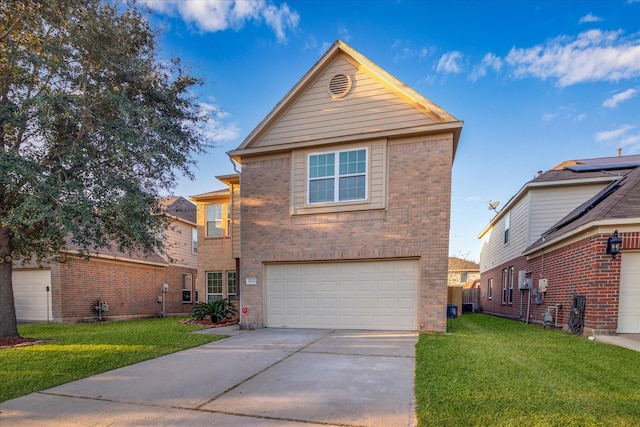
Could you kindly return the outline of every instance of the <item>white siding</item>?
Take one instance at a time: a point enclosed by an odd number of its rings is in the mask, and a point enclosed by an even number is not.
[[[482,272],[515,258],[521,255],[524,250],[528,245],[527,239],[529,226],[528,215],[529,197],[523,197],[513,206],[509,209],[510,213],[510,220],[509,241],[506,245],[504,242],[505,220],[503,215],[500,219],[485,236],[483,240],[480,257],[480,271]]]
[[[539,239],[543,233],[576,208],[588,200],[605,187],[606,183],[532,188],[510,208],[511,216],[510,239],[509,244],[504,245],[504,215],[483,238],[480,257],[480,268],[481,272],[485,271],[522,255],[524,250]]]
[[[365,70],[360,69],[357,65],[347,59],[347,55],[341,55],[329,66],[274,124],[261,139],[260,146],[265,146],[349,135],[357,135],[388,130],[428,125],[440,120],[433,114],[421,107],[416,107],[407,102],[381,82],[375,79]],[[328,84],[332,77],[338,73],[350,75],[354,81],[351,91],[346,97],[335,99],[328,93]]]
[[[531,220],[529,239],[529,245],[538,240],[543,233],[576,208],[591,198],[605,187],[606,183],[594,184],[566,187],[568,186],[534,189],[530,190],[531,206],[530,216]]]

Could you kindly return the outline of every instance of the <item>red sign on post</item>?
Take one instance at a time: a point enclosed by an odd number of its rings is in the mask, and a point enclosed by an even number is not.
[[[242,313],[246,315],[248,312],[248,307],[242,307],[242,310],[241,308]]]

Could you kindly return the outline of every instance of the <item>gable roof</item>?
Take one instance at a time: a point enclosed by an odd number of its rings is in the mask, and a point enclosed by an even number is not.
[[[396,135],[398,129],[404,129],[408,126],[401,120],[397,120],[395,133],[378,125],[379,120],[371,119],[373,114],[391,114],[380,109],[369,109],[369,115],[363,115],[363,122],[368,121],[368,131],[363,131],[363,127],[356,128],[347,123],[340,123],[340,112],[353,108],[356,104],[362,109],[362,99],[343,100],[334,104],[329,108],[319,108],[301,115],[306,122],[315,121],[321,127],[327,128],[327,122],[336,127],[336,133],[322,136],[312,132],[297,135],[291,139],[283,142],[275,137],[275,141],[268,144],[261,142],[278,123],[283,116],[295,106],[296,102],[306,95],[310,89],[322,92],[318,85],[319,79],[327,76],[339,62],[344,67],[351,67],[354,73],[365,75],[374,83],[403,101],[404,105],[411,106],[413,114],[421,114],[422,122],[419,131],[448,131],[454,133],[454,155],[462,125],[460,121],[382,69],[358,52],[339,39],[327,51],[281,100],[236,149],[226,153],[238,161],[241,155],[291,149],[294,144],[316,144],[324,138],[330,138],[332,142],[340,142],[341,138],[355,139],[375,136]],[[388,107],[383,96],[375,99],[383,109]],[[360,90],[359,82],[355,82],[353,92]],[[408,128],[407,133],[417,133],[418,130]]]
[[[159,202],[166,214],[194,224],[196,223],[196,206],[191,202],[181,196],[161,199]]]
[[[640,222],[640,166],[635,168],[618,170],[621,176],[615,178],[612,182],[597,194],[571,212],[551,227],[534,243],[523,252],[526,255],[560,240],[564,237],[592,224],[597,223],[603,224],[608,223],[613,225],[628,220]]]
[[[479,271],[480,267],[478,263],[457,257],[448,257],[448,269],[451,271]]]

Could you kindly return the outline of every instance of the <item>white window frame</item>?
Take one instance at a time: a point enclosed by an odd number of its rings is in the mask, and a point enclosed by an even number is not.
[[[193,277],[192,273],[182,273],[182,302],[186,304],[193,303]]]
[[[510,212],[505,213],[504,222],[504,243],[505,245],[509,243],[510,239],[509,230],[510,232]]]
[[[206,271],[205,276],[206,284],[205,282],[206,290],[206,301],[211,302],[223,298],[224,284],[224,280],[223,271]],[[209,285],[210,280],[210,276],[217,275],[219,274],[219,278],[220,282],[219,284],[220,288],[220,292],[211,292],[210,293],[211,289]]]
[[[197,254],[198,250],[198,235],[197,228],[192,228],[192,254]]]
[[[210,203],[205,206],[205,234],[207,238],[218,238],[230,236],[231,220],[231,211],[229,203]],[[220,206],[220,218],[209,218],[209,207],[213,206]],[[214,230],[219,230],[220,234],[210,234],[210,229],[209,224],[212,223]]]
[[[227,293],[227,297],[230,301],[233,300],[237,300],[238,290],[237,275],[236,271],[227,271],[226,274],[227,284],[226,282]],[[231,292],[231,283],[233,283],[234,287],[234,292]]]
[[[369,170],[370,166],[369,151],[369,147],[358,147],[342,150],[319,152],[312,152],[307,155],[306,198],[307,204],[312,205],[347,203],[366,201],[368,198],[369,182]],[[364,151],[365,155],[365,171],[353,174],[340,175],[340,162],[339,158],[341,153],[352,152],[358,151]],[[340,178],[347,178],[354,176],[364,176],[364,194],[363,198],[340,200]],[[315,177],[311,178],[311,158],[315,156],[320,156],[323,155],[334,155],[334,172],[332,176]],[[333,200],[313,201],[310,200],[311,192],[311,182],[322,179],[333,179]]]

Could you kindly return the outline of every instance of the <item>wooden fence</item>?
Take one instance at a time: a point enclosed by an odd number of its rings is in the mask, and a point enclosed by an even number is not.
[[[481,311],[480,303],[481,289],[477,288],[473,289],[464,289],[461,287],[448,287],[448,298],[447,303],[452,304],[457,306],[457,314],[462,316],[463,312],[463,304],[468,304],[472,303],[475,304],[475,311]]]

